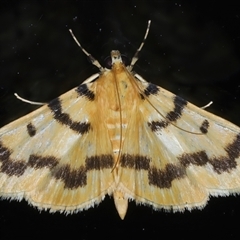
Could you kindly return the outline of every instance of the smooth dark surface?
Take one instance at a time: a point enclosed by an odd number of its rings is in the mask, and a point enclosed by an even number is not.
[[[117,50],[131,59],[142,40],[147,26],[147,22],[150,18],[152,22],[149,36],[136,64],[134,70],[147,80],[167,89],[198,106],[203,106],[212,100],[213,104],[207,110],[240,125],[240,115],[239,111],[240,101],[240,6],[232,0],[222,3],[219,1],[94,1],[42,1],[21,1],[13,3],[6,1],[0,1],[0,19],[1,23],[0,36],[0,127],[5,124],[37,108],[20,101],[13,96],[14,91],[29,100],[47,102],[75,87],[98,70],[90,64],[67,30],[71,28],[79,41],[103,66],[112,49]],[[167,213],[163,211],[157,212],[146,206],[136,206],[134,202],[130,202],[128,211],[124,222],[120,219],[114,206],[113,199],[108,197],[97,207],[75,214],[66,216],[58,213],[52,214],[44,211],[40,212],[23,201],[19,202],[0,201],[0,239],[16,239],[22,237],[26,239],[46,238],[89,239],[97,238],[112,239],[187,239],[191,238],[234,239],[239,238],[240,196],[222,198],[212,198],[204,209],[181,213]]]

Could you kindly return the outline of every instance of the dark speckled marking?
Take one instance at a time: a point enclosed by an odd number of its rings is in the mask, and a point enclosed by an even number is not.
[[[25,171],[27,167],[25,162],[23,161],[15,161],[15,162],[8,160],[10,161],[3,162],[1,167],[0,172],[2,172],[6,174],[11,177],[12,176],[17,176],[19,177],[24,174]]]
[[[148,122],[148,126],[150,127],[153,132],[157,131],[163,128],[166,128],[169,124],[169,122],[163,121],[151,121],[153,122]]]
[[[232,143],[228,145],[224,148],[228,155],[230,159],[235,159],[239,157],[240,155],[240,132],[235,138],[233,142]]]
[[[28,166],[29,166],[35,169],[40,169],[46,167],[50,169],[51,169],[57,165],[59,163],[60,159],[58,159],[55,157],[51,156],[47,156],[43,157],[35,154],[31,154],[28,161]]]
[[[184,167],[188,167],[191,164],[198,166],[204,166],[208,161],[209,163],[209,159],[205,151],[197,151],[199,152],[189,153],[185,153],[178,157],[178,159],[180,162]]]
[[[181,118],[182,112],[186,105],[187,105],[187,101],[182,98],[178,96],[175,96],[174,99],[174,110],[169,112],[166,116],[166,119],[171,122],[175,122],[176,121],[180,118]]]
[[[158,86],[151,83],[149,83],[149,84],[145,90],[144,91],[144,95],[147,97],[151,95],[155,95],[159,93],[160,90]]]
[[[206,134],[208,132],[209,124],[208,120],[205,119],[202,123],[200,129],[200,131],[204,134]]]
[[[33,137],[36,133],[36,127],[30,122],[31,123],[27,124],[27,131],[30,137]]]
[[[52,170],[52,174],[55,178],[64,182],[64,187],[67,188],[72,189],[80,187],[83,187],[87,185],[87,172],[93,170],[109,169],[113,168],[114,164],[114,160],[112,156],[113,155],[99,155],[97,156],[87,157],[85,161],[85,166],[79,166],[81,167],[72,170],[69,164],[64,164],[66,165],[59,166]]]
[[[183,166],[188,167],[190,164],[198,166],[203,166],[207,164],[208,163],[211,165],[216,173],[220,174],[224,172],[229,172],[237,166],[235,159],[236,158],[231,159],[231,157],[227,156],[228,157],[220,156],[216,157],[218,158],[209,158],[206,153],[205,151],[198,151],[200,152],[192,153],[186,153],[179,157],[178,158],[180,162]]]
[[[88,84],[83,84],[79,85],[76,89],[77,93],[81,96],[83,96],[87,98],[88,100],[93,101],[95,99],[95,95],[93,91],[89,90],[88,86],[86,85]]]
[[[107,155],[103,154],[103,155],[87,157],[85,161],[86,169],[89,170],[98,170],[106,168],[112,168],[114,165],[114,160],[112,155]]]
[[[187,101],[178,96],[175,96],[173,101],[174,103],[174,108],[172,111],[168,112],[166,116],[165,115],[166,120],[158,121],[156,121],[148,122],[148,126],[150,127],[153,132],[157,131],[163,128],[166,128],[171,122],[175,122],[179,119],[181,118],[183,109],[187,105]]]
[[[0,161],[3,162],[8,161],[10,158],[11,153],[12,155],[12,151],[3,145],[1,141],[0,142]]]
[[[62,180],[64,183],[64,187],[67,188],[72,189],[86,186],[87,182],[87,173],[86,169],[82,166],[76,169],[71,169],[70,165],[69,164],[65,164],[55,169],[54,170],[52,173],[54,177],[58,180]]]
[[[237,134],[235,138],[232,143],[228,144],[225,148],[225,150],[227,154],[226,156],[220,156],[222,155],[213,158],[209,158],[204,150],[202,151],[197,152],[193,153],[186,153],[178,157],[178,158],[180,162],[183,166],[188,167],[190,164],[198,166],[203,166],[207,164],[207,163],[211,164],[215,172],[219,174],[223,173],[224,172],[230,172],[231,170],[236,168],[237,166],[236,158],[239,158],[240,154],[240,134]]]
[[[170,188],[173,180],[178,179],[184,178],[186,175],[186,169],[182,166],[178,166],[171,164],[167,164],[164,170],[156,169],[158,168],[153,167],[149,169],[148,174],[149,184],[152,185],[153,185],[159,188]]]
[[[236,163],[235,159],[232,159],[228,157],[223,157],[219,156],[221,157],[210,159],[209,161],[210,163],[213,167],[214,171],[218,173],[219,174],[223,173],[224,172],[230,172],[231,170],[236,168],[237,167],[237,163]]]
[[[150,165],[150,160],[149,158],[145,156],[137,155],[123,154],[121,157],[120,161],[121,167],[127,168],[131,168],[137,170],[148,170]]]
[[[210,163],[211,163],[215,171],[220,174],[224,172],[230,172],[231,170],[236,168],[237,166],[236,158],[239,158],[240,156],[240,132],[235,138],[233,142],[229,144],[224,148],[227,153],[227,157],[223,156],[219,156],[213,159],[210,159]]]
[[[49,103],[48,106],[52,112],[55,119],[60,123],[67,126],[74,131],[80,134],[84,134],[88,132],[90,129],[90,123],[84,122],[79,122],[73,121],[67,113],[63,113],[62,110],[61,102],[59,98],[56,98]]]
[[[2,142],[0,142],[0,161],[2,164],[0,168],[0,172],[2,172],[8,175],[9,176],[21,176],[25,171],[27,167],[25,162],[23,160],[13,161],[10,158],[12,151],[7,148],[8,147],[3,146]]]

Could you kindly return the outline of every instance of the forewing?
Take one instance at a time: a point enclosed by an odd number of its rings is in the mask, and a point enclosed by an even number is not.
[[[104,109],[99,109],[95,101],[95,97],[96,87],[95,83],[83,84],[55,99],[48,104],[29,114],[11,123],[0,129],[0,196],[8,198],[19,199],[24,198],[41,209],[48,208],[52,211],[58,210],[67,212],[77,211],[94,205],[94,203],[99,203],[104,197],[106,193],[110,192],[113,181],[111,173],[113,162],[111,147],[106,128],[103,124],[103,121],[99,121],[99,111],[104,111]]]

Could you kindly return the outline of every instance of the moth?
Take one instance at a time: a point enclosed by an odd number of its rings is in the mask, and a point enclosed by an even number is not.
[[[122,61],[120,52],[116,50],[111,51],[112,65],[111,69],[104,68],[82,47],[73,34],[73,38],[82,50],[100,71],[90,77],[77,87],[60,96],[29,114],[8,124],[0,129],[0,196],[3,198],[20,200],[24,199],[39,209],[47,209],[51,212],[59,211],[66,213],[72,213],[87,209],[101,202],[107,194],[113,197],[116,208],[121,219],[125,217],[129,200],[135,200],[137,204],[150,205],[156,210],[163,209],[177,211],[181,211],[204,207],[210,196],[223,196],[240,192],[240,128],[235,125],[200,108],[164,89],[145,80],[131,70],[138,59],[138,53],[142,48],[149,32],[150,20],[143,41],[134,56],[130,65],[126,67]]]

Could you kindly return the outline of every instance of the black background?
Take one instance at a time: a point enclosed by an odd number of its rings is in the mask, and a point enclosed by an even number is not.
[[[231,0],[223,3],[219,1],[66,1],[25,1],[13,2],[0,0],[0,47],[0,127],[5,124],[37,108],[19,101],[13,95],[14,91],[29,100],[47,102],[79,84],[85,79],[98,70],[87,61],[86,57],[74,42],[68,31],[70,27],[82,45],[104,66],[104,60],[112,49],[118,49],[123,54],[131,58],[142,40],[149,18],[152,22],[149,36],[134,70],[146,79],[167,89],[199,106],[203,106],[212,100],[214,104],[207,110],[240,125],[240,72],[240,5]],[[136,206],[134,202],[130,202],[125,221],[120,220],[112,199],[108,197],[98,206],[74,215],[52,214],[30,207],[25,201],[19,202],[0,201],[0,239],[12,239],[25,236],[25,239],[46,238],[51,236],[72,239],[113,238],[120,239],[156,239],[171,238],[186,239],[199,237],[236,239],[239,234],[240,196],[232,196],[225,198],[212,198],[204,209],[181,213],[157,212],[148,207]]]

